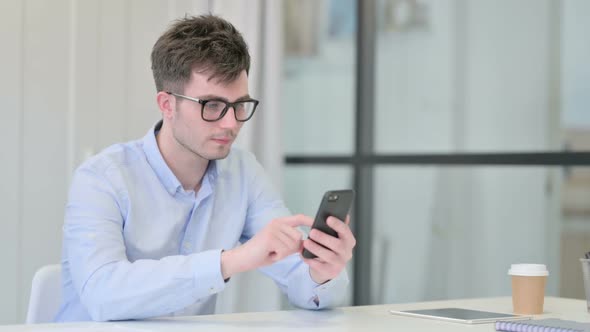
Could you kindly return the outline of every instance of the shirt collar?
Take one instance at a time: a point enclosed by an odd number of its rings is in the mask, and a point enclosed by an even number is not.
[[[144,137],[142,141],[143,149],[149,164],[156,174],[162,184],[163,184],[170,195],[174,195],[178,191],[183,189],[180,182],[165,162],[160,151],[157,143],[156,136],[162,126],[163,121],[159,120],[148,132]],[[210,161],[204,176],[209,176],[210,184],[214,184],[216,179],[220,172],[220,166],[218,162],[214,160]]]

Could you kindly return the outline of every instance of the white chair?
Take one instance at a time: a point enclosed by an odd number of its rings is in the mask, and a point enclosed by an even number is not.
[[[61,265],[56,264],[54,265],[47,265],[40,268],[33,277],[29,304],[26,322],[27,324],[52,322],[59,309],[61,302]]]

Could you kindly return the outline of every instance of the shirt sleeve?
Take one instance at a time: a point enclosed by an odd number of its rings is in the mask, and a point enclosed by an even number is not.
[[[81,168],[76,172],[71,187],[65,216],[64,229],[65,262],[70,270],[73,283],[82,303],[88,311],[92,319],[97,321],[135,319],[160,316],[172,313],[224,289],[225,285],[221,272],[220,264],[221,250],[210,250],[185,256],[181,255],[169,256],[159,260],[142,259],[131,262],[127,259],[123,234],[124,220],[121,208],[124,201],[105,176],[87,168]]]
[[[342,271],[338,277],[323,284],[317,284],[311,277],[308,265],[304,263],[299,254],[294,254],[276,263],[259,269],[263,273],[273,279],[280,289],[287,295],[290,302],[297,307],[308,309],[319,309],[336,306],[342,303],[349,281],[346,270]],[[248,169],[253,169],[250,185],[248,209],[246,224],[241,240],[243,244],[273,219],[290,215],[290,211],[286,207],[279,194],[273,187],[270,180],[259,163],[255,159],[250,153]]]
[[[339,276],[323,284],[317,284],[311,277],[309,271],[309,266],[303,262],[298,254],[294,254],[281,261],[269,266],[261,268],[261,272],[272,278],[275,282],[288,297],[289,301],[295,306],[306,309],[320,309],[334,307],[342,304],[347,288],[349,281],[346,270],[342,271]]]

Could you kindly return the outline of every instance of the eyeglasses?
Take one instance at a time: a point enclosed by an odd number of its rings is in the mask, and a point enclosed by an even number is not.
[[[224,117],[231,106],[234,110],[235,119],[239,122],[246,122],[252,117],[260,101],[253,99],[242,100],[232,103],[217,99],[204,100],[174,93],[172,92],[165,92],[176,97],[181,98],[201,104],[201,113],[203,121],[212,122],[217,121]]]

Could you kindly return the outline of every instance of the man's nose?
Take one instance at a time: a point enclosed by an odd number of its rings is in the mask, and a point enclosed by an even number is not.
[[[236,119],[235,116],[235,110],[233,107],[229,107],[229,108],[226,113],[219,121],[222,128],[233,128],[237,127],[239,123]]]

